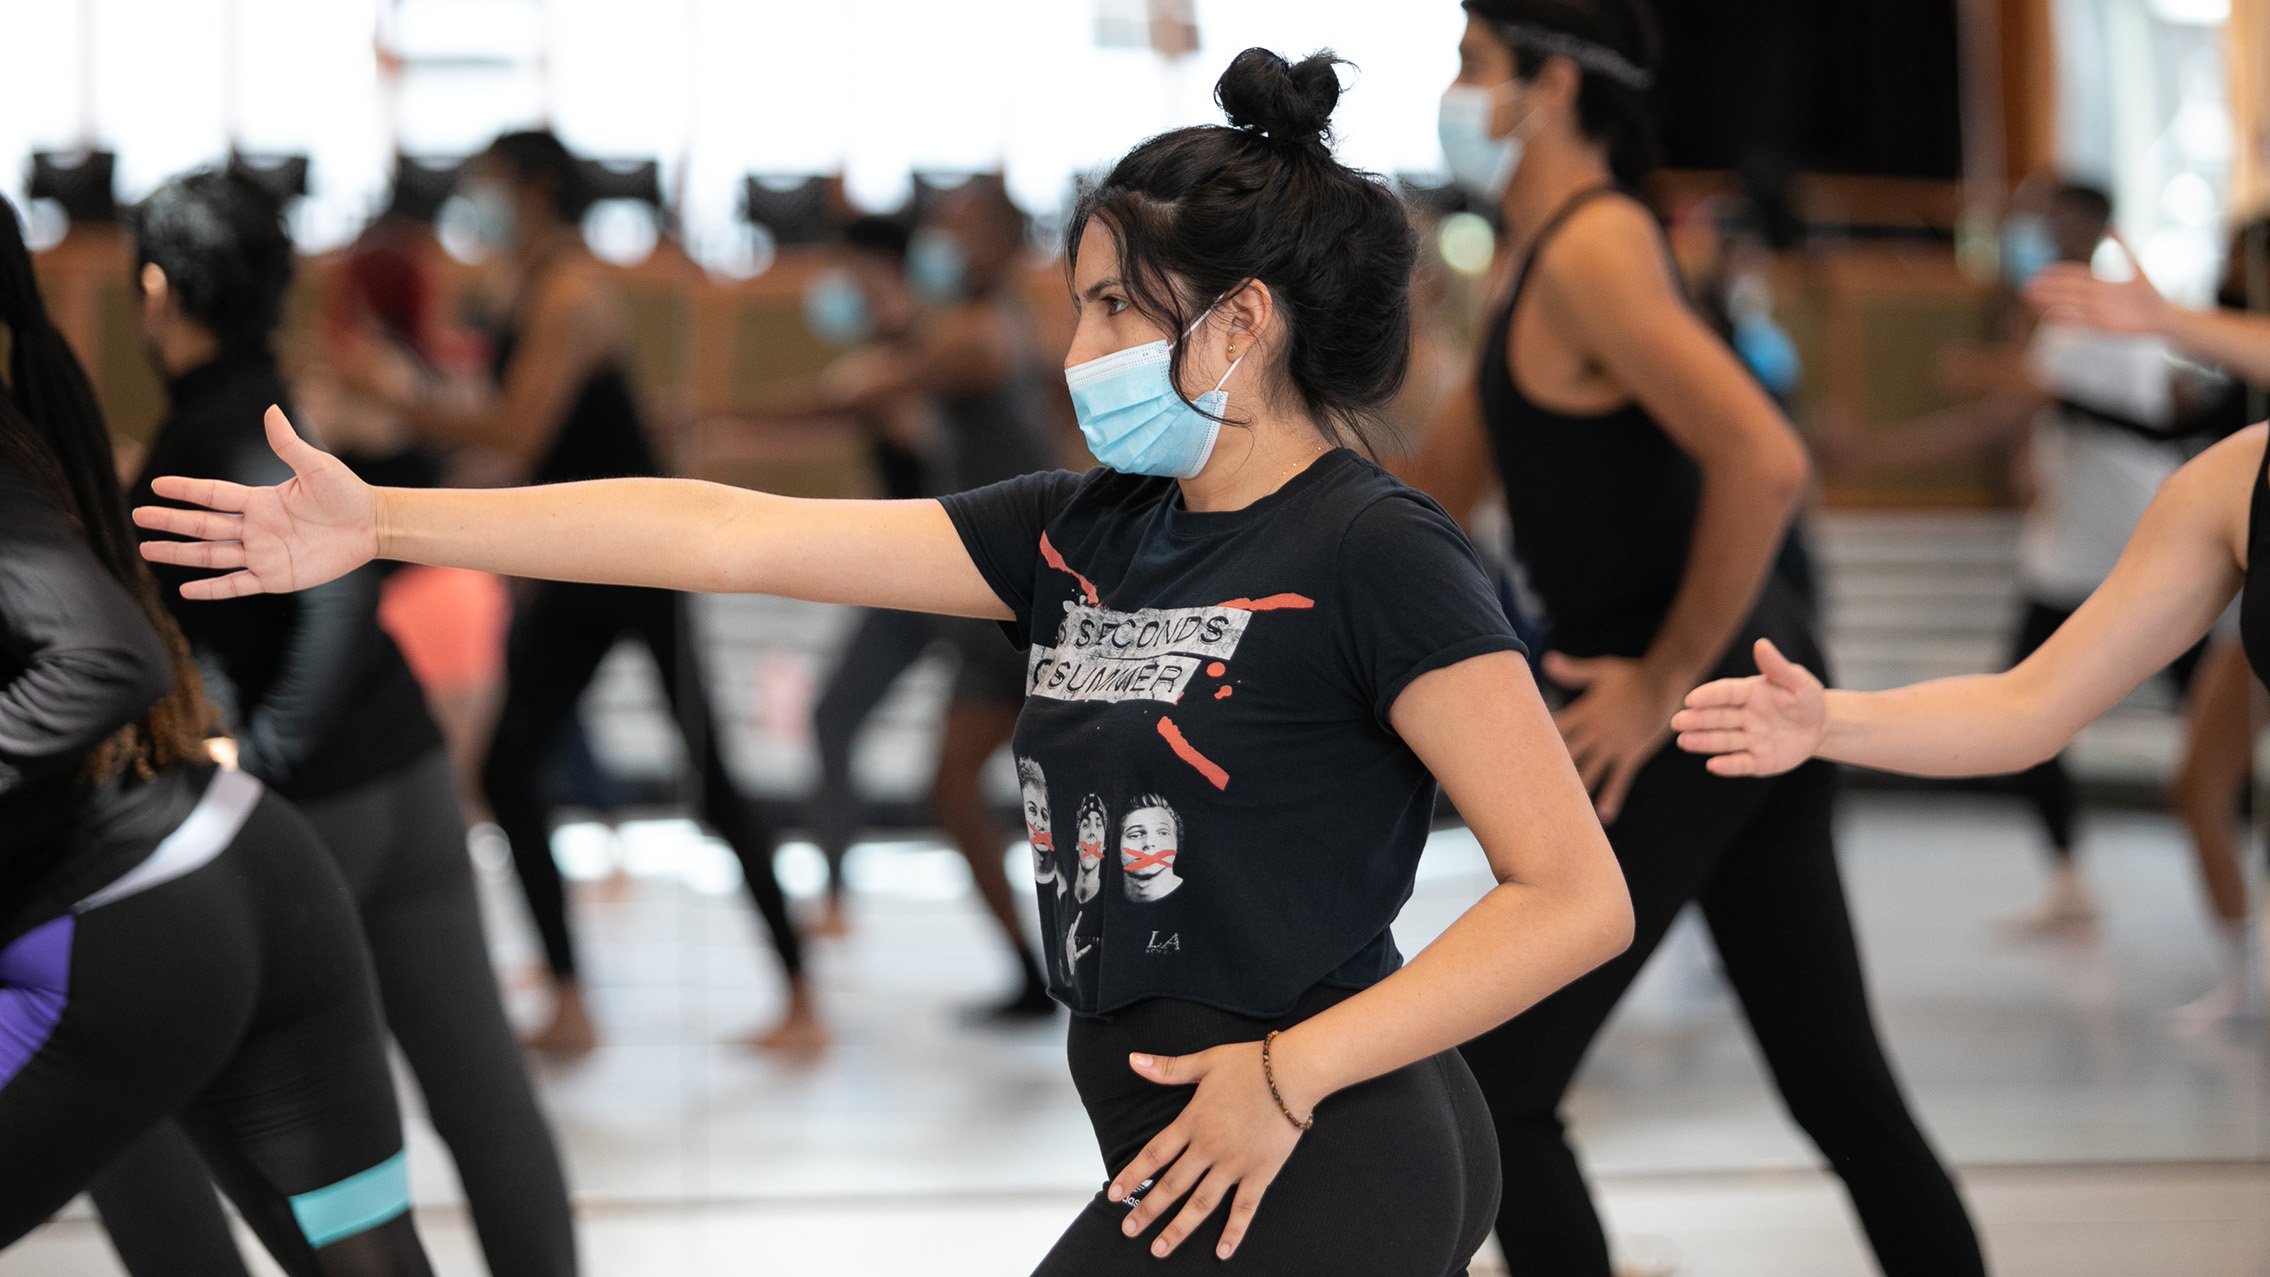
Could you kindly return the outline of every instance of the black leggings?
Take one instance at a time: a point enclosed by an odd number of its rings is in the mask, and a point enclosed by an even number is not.
[[[573,1216],[556,1147],[538,1106],[492,974],[449,757],[438,748],[422,760],[362,787],[304,804],[302,809],[348,880],[374,960],[387,1025],[416,1077],[431,1120],[451,1154],[493,1277],[568,1277],[576,1271]],[[165,1122],[97,1179],[92,1194],[125,1268],[139,1277],[191,1273],[236,1277],[245,1270],[194,1151],[178,1126]]]
[[[483,771],[483,785],[496,821],[510,843],[518,874],[553,975],[572,982],[578,972],[563,883],[551,850],[550,814],[539,776],[550,749],[609,650],[626,636],[641,641],[652,656],[699,785],[699,814],[732,849],[783,966],[792,978],[802,972],[801,943],[773,869],[774,834],[753,802],[741,793],[725,765],[691,625],[681,614],[682,598],[675,593],[643,588],[547,583],[538,585],[514,618],[506,654],[506,695]]]
[[[831,892],[842,893],[844,857],[863,822],[862,806],[852,778],[853,751],[862,728],[898,680],[920,659],[937,635],[935,620],[922,614],[882,609],[862,609],[837,663],[814,707],[812,724],[820,772],[809,814],[814,839],[829,866]]]
[[[1708,775],[1701,759],[1670,746],[1644,766],[1609,834],[1627,881],[1636,917],[1635,940],[1627,952],[1462,1049],[1489,1101],[1505,1166],[1505,1196],[1496,1227],[1513,1275],[1608,1277],[1608,1246],[1559,1113],[1573,1076],[1611,1011],[1688,900],[1697,901],[1757,1045],[1789,1112],[1841,1177],[1883,1270],[1894,1277],[1960,1277],[1985,1271],[1978,1244],[1958,1192],[1911,1115],[1876,1034],[1834,852],[1831,826],[1837,781],[1833,766],[1816,762],[1772,780],[1729,780]]]
[[[2033,807],[2045,831],[2053,858],[2064,863],[2073,857],[2079,807],[2076,787],[2062,753],[2009,778],[2006,785]],[[2033,654],[2073,615],[2074,609],[2028,599],[2012,644],[2009,665],[2013,667]],[[2187,694],[2194,674],[2208,647],[2204,640],[2178,657],[2164,672],[2179,700]]]
[[[1285,1277],[1460,1277],[1486,1237],[1498,1205],[1499,1181],[1487,1112],[1473,1078],[1455,1052],[1446,1052],[1328,1097],[1262,1201],[1241,1247],[1227,1264],[1214,1256],[1230,1205],[1229,1199],[1165,1261],[1151,1257],[1148,1248],[1181,1209],[1170,1206],[1139,1239],[1120,1233],[1128,1207],[1106,1201],[1100,1188],[1040,1264],[1034,1277],[1105,1277],[1194,1272],[1226,1272]],[[1151,999],[1106,1017],[1074,1016],[1067,1045],[1073,1076],[1093,1125],[1108,1174],[1122,1169],[1181,1112],[1194,1088],[1162,1088],[1132,1073],[1129,1052],[1188,1054],[1231,1042],[1258,1041],[1272,1028],[1290,1027],[1350,995],[1348,990],[1311,989],[1291,1015],[1265,1022],[1180,1001]]]
[[[145,1132],[169,1116],[178,1121],[283,1269],[297,1277],[428,1274],[428,1266],[409,1216],[401,1130],[371,970],[349,894],[299,814],[240,774],[223,773],[210,784],[196,812],[135,872],[0,951],[0,1039],[37,1048],[0,1071],[0,1249],[41,1224]]]

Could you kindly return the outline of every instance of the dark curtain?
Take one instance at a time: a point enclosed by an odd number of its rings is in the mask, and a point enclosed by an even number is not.
[[[1961,177],[1961,77],[1956,0],[1652,0],[1665,42],[1657,96],[1666,158],[1672,167],[1953,179]]]

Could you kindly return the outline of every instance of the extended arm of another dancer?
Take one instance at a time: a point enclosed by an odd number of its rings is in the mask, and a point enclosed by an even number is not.
[[[1710,683],[1695,690],[1672,721],[1682,748],[1710,756],[1709,769],[1724,776],[1776,775],[1814,756],[1911,775],[1955,777],[2017,772],[2057,753],[2073,735],[2203,636],[2240,588],[2245,568],[2252,487],[2260,471],[2267,428],[2258,424],[2218,444],[2166,480],[2109,578],[2037,652],[2006,673],[1941,679],[1878,692],[1827,689],[1761,639],[1756,650],[1762,674]]]
[[[2193,358],[2222,367],[2234,376],[2257,383],[2270,382],[2270,315],[2217,308],[2193,308],[2166,301],[2138,267],[2128,280],[2114,281],[2097,278],[2085,264],[2061,263],[2045,268],[2027,289],[2027,300],[2052,320],[2112,331],[2160,336]]]
[[[296,435],[279,410],[269,412],[269,439],[296,477],[269,489],[174,476],[157,480],[157,494],[208,509],[137,508],[137,523],[198,540],[145,542],[143,554],[157,561],[226,571],[183,586],[189,597],[212,598],[307,588],[379,556],[519,576],[718,592],[758,592],[818,601],[1002,619],[1011,613],[984,580],[938,501],[804,501],[689,480],[623,479],[516,489],[376,490]],[[1398,973],[1290,1030],[1279,1039],[1276,1075],[1287,1105],[1304,1114],[1333,1092],[1433,1055],[1490,1029],[1619,952],[1629,943],[1632,916],[1618,866],[1521,658],[1496,652],[1418,677],[1391,706],[1391,722],[1465,814],[1488,856],[1499,884]],[[1169,1252],[1235,1192],[1220,1252],[1234,1250],[1265,1191],[1300,1137],[1268,1094],[1258,1043],[1246,1042],[1183,1057],[1135,1057],[1130,1065],[1154,1083],[1198,1088],[1182,1115],[1114,1179],[1115,1199],[1154,1174],[1160,1182],[1129,1215],[1137,1233],[1188,1193],[1188,1203],[1155,1245]]]
[[[435,444],[488,448],[526,462],[540,453],[593,370],[620,353],[627,341],[623,302],[596,265],[574,259],[562,263],[535,285],[518,348],[499,387],[467,379],[443,385],[386,342],[364,337],[338,356],[338,374],[349,387],[397,412],[423,438]]]

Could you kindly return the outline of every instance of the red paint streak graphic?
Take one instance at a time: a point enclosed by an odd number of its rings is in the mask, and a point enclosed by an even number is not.
[[[1206,668],[1206,673],[1208,677],[1219,679],[1226,674],[1226,664],[1217,661],[1209,664]]]
[[[1143,853],[1132,847],[1122,847],[1122,871],[1128,873],[1134,873],[1155,866],[1171,870],[1178,855],[1178,848],[1167,848],[1153,853]]]
[[[1316,606],[1314,600],[1298,594],[1282,593],[1259,599],[1238,598],[1218,604],[1221,608],[1253,612],[1311,609]]]
[[[1095,586],[1081,574],[1069,566],[1058,551],[1053,546],[1044,531],[1039,539],[1039,549],[1044,562],[1050,567],[1074,576],[1086,600],[1090,605],[1101,606],[1099,596]]]
[[[1213,699],[1220,700],[1229,698],[1233,693],[1232,688],[1228,686],[1218,688]]]
[[[1028,825],[1028,840],[1031,846],[1037,850],[1053,852],[1055,848],[1051,832],[1034,830]]]
[[[1104,858],[1104,848],[1100,842],[1092,841],[1081,841],[1077,847],[1079,859],[1084,863],[1099,862]]]
[[[1197,751],[1186,739],[1178,727],[1168,718],[1162,716],[1158,721],[1158,731],[1176,755],[1195,769],[1219,790],[1225,790],[1230,776],[1223,768]]]

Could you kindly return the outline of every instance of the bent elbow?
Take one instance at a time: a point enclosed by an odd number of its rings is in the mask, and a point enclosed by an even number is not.
[[[1602,965],[1627,951],[1635,940],[1636,921],[1629,891],[1623,875],[1611,859],[1611,869],[1593,892],[1591,904],[1594,966]]]
[[[1619,884],[1613,894],[1611,903],[1604,912],[1602,923],[1602,963],[1610,961],[1628,951],[1636,939],[1636,917],[1628,892]]]
[[[1786,507],[1794,507],[1804,495],[1813,479],[1813,465],[1810,455],[1794,435],[1789,435],[1761,463],[1761,487]]]

